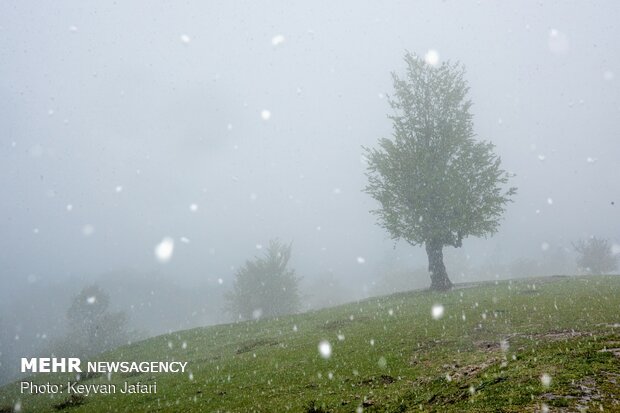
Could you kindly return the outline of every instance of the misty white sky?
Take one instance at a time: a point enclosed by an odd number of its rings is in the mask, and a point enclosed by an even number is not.
[[[466,66],[478,137],[494,142],[519,191],[497,235],[487,240],[466,239],[463,249],[477,261],[492,253],[511,259],[540,253],[542,243],[567,248],[572,241],[594,235],[620,242],[620,52],[620,3],[612,1],[591,3],[558,1],[530,2],[445,1],[385,2],[174,2],[11,2],[0,3],[0,234],[0,286],[5,287],[58,277],[91,275],[119,269],[160,270],[180,280],[232,278],[232,267],[261,252],[255,247],[275,237],[294,242],[294,261],[300,275],[310,278],[331,269],[342,278],[368,277],[385,258],[393,243],[368,212],[376,205],[362,190],[366,182],[361,145],[371,146],[391,132],[386,94],[392,91],[390,72],[402,73],[405,49],[423,55],[432,48],[442,59],[458,60]],[[152,250],[166,236],[176,240],[172,261],[161,265]],[[427,258],[418,250],[412,258],[425,267]],[[415,251],[403,244],[398,251]]]

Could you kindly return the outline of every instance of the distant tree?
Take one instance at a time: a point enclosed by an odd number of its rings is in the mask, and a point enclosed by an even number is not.
[[[371,212],[378,216],[379,225],[386,229],[394,240],[403,239],[414,246],[424,244],[428,257],[432,290],[446,290],[452,287],[443,260],[443,246],[461,247],[463,239],[469,236],[485,236],[495,233],[506,204],[516,192],[516,188],[501,189],[510,176],[500,168],[501,160],[493,151],[494,147],[490,142],[476,141],[470,112],[471,102],[467,97],[468,89],[462,65],[444,62],[436,68],[408,52],[405,57],[407,67],[405,79],[392,73],[395,94],[388,100],[392,109],[393,139],[383,138],[379,140],[379,149],[364,148],[368,162],[367,172],[368,184],[364,190],[380,203],[380,208]]]
[[[64,351],[83,356],[95,354],[112,349],[127,342],[129,335],[127,331],[127,315],[123,312],[109,312],[109,295],[98,286],[93,285],[84,288],[74,298],[67,312],[67,316],[69,332],[61,346]]]
[[[583,270],[590,274],[602,274],[617,270],[617,261],[615,256],[613,255],[611,246],[608,240],[592,237],[585,241],[581,240],[573,244],[575,251],[579,254],[577,258],[577,265]]]
[[[300,308],[299,285],[300,280],[295,274],[295,270],[287,268],[291,255],[291,244],[285,245],[276,240],[271,240],[263,257],[257,257],[252,260],[248,260],[236,273],[232,291],[226,295],[227,309],[230,313],[243,319],[270,317],[297,312]]]

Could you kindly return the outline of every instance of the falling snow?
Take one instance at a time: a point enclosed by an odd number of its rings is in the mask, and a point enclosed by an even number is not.
[[[424,57],[424,60],[428,65],[433,66],[437,66],[439,62],[439,54],[436,50],[432,49],[431,49],[426,52],[426,53]]]
[[[161,263],[166,263],[170,261],[173,255],[174,249],[174,240],[169,237],[164,237],[160,243],[156,245],[154,252],[157,260]]]
[[[277,35],[272,38],[271,42],[273,46],[277,46],[283,43],[284,43],[285,39],[283,35]]]
[[[444,306],[440,304],[436,304],[432,306],[431,313],[433,319],[438,320],[442,318],[444,314]]]
[[[332,347],[330,343],[328,341],[324,340],[325,341],[321,341],[318,345],[318,349],[319,353],[323,358],[328,359],[331,357],[332,353]]]

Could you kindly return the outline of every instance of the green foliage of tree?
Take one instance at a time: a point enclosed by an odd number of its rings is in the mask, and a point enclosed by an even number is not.
[[[431,288],[439,290],[450,289],[452,284],[448,277],[443,261],[443,246],[461,247],[463,239],[469,236],[480,237],[495,234],[506,205],[516,192],[516,188],[502,189],[510,177],[501,167],[501,159],[493,153],[494,145],[489,142],[475,140],[471,110],[472,103],[467,96],[469,89],[464,78],[464,68],[458,63],[445,62],[435,68],[416,56],[408,53],[404,56],[407,67],[404,79],[393,73],[394,95],[388,99],[393,112],[390,117],[393,127],[393,139],[381,138],[377,148],[364,148],[368,162],[367,172],[368,182],[365,191],[380,203],[380,208],[372,211],[378,218],[379,225],[386,229],[394,240],[403,239],[412,245],[425,245],[429,261]]]
[[[617,269],[617,258],[613,255],[611,246],[608,240],[592,237],[585,241],[580,239],[577,243],[573,244],[574,249],[578,253],[577,264],[580,269],[590,274],[601,274],[608,273]]]
[[[271,317],[298,312],[300,308],[299,283],[300,280],[293,269],[288,268],[292,246],[283,244],[276,240],[271,240],[264,255],[245,262],[244,266],[239,269],[235,275],[233,290],[225,296],[228,303],[227,310],[236,317],[247,319],[265,317]]]
[[[76,355],[86,356],[95,354],[112,349],[127,342],[129,335],[127,328],[127,315],[123,312],[109,312],[110,297],[106,292],[96,285],[83,288],[74,298],[66,314],[68,323],[69,331],[67,336],[61,345],[62,350]]]

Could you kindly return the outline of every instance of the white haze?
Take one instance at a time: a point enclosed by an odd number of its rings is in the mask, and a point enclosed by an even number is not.
[[[129,312],[133,325],[147,334],[230,320],[223,311],[223,294],[230,288],[236,268],[263,251],[258,247],[277,237],[293,244],[292,265],[303,279],[305,307],[328,305],[377,293],[429,285],[424,251],[401,242],[395,245],[368,212],[377,205],[363,190],[366,180],[361,148],[391,134],[387,96],[392,90],[390,71],[403,72],[406,49],[435,62],[458,60],[466,66],[477,136],[493,141],[519,192],[505,214],[499,233],[489,239],[466,239],[460,251],[446,250],[448,271],[455,282],[506,276],[511,263],[562,255],[545,273],[562,273],[575,264],[571,243],[594,235],[620,245],[620,138],[620,56],[618,49],[620,4],[612,1],[598,3],[450,1],[418,2],[195,2],[77,2],[71,3],[5,2],[0,5],[0,215],[0,297],[2,314],[21,314],[19,320],[6,316],[10,338],[35,343],[49,328],[62,335],[62,319],[71,298],[82,286],[95,281],[110,293],[112,304]],[[382,286],[388,273],[417,271],[404,286]],[[329,297],[319,287],[330,282]]]

